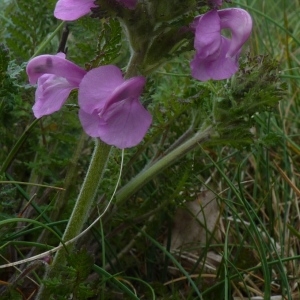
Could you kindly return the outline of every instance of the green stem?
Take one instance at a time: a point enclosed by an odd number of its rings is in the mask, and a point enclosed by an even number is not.
[[[129,63],[128,64],[124,78],[128,79],[129,78],[139,75],[139,71],[141,70],[137,70],[141,67],[144,57],[145,53],[145,47],[140,47],[142,48],[138,51],[130,50],[132,51]]]
[[[63,241],[66,242],[74,238],[81,232],[86,221],[91,207],[99,186],[102,176],[104,172],[111,148],[110,146],[97,139],[95,145],[94,151],[87,174],[84,181],[79,195],[76,201],[75,206],[71,215],[63,237]],[[64,266],[66,262],[66,252],[64,248],[61,248],[56,254],[52,264],[45,276],[45,280],[53,279],[54,277],[58,277],[62,266]],[[48,288],[42,285],[36,299],[44,300],[45,299],[49,299],[51,294]],[[70,253],[74,247],[74,243],[72,243],[67,245],[67,249]]]
[[[34,58],[35,57],[41,53],[42,53],[45,48],[56,35],[63,27],[65,24],[64,20],[63,22],[61,22],[53,32],[41,43],[35,52],[30,59]]]
[[[144,170],[124,186],[116,193],[116,204],[120,205],[136,192],[144,185],[148,182],[158,174],[171,165],[177,161],[183,156],[196,147],[200,144],[207,140],[211,136],[212,126],[208,126],[204,131],[198,132],[190,139],[172,151],[149,167]]]

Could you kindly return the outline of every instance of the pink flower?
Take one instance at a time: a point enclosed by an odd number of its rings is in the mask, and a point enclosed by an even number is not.
[[[152,118],[148,111],[143,107],[139,101],[139,97],[145,84],[145,78],[140,76],[132,78],[128,80],[123,79],[121,71],[116,67],[112,65],[108,65],[91,70],[83,79],[79,87],[79,107],[80,105],[79,117],[85,132],[92,137],[99,137],[108,144],[117,146],[119,148],[128,148],[137,145],[143,138],[152,122]]]
[[[91,11],[91,8],[94,8],[98,6],[95,4],[95,0],[58,0],[54,12],[54,16],[59,19],[66,21],[73,21],[87,14]],[[137,0],[114,0],[127,7],[129,9],[134,9],[137,3]]]
[[[54,12],[54,16],[59,19],[67,21],[72,21],[77,19],[87,14],[92,10],[90,9],[96,7],[95,3],[94,5],[95,0],[59,0],[56,5]]]
[[[87,72],[78,66],[65,59],[64,54],[60,53],[56,55],[41,55],[31,60],[28,64],[26,69],[30,83],[38,83],[35,102],[33,107],[34,115],[38,118],[52,113],[59,110],[65,102],[73,89],[79,89],[79,117],[84,130],[89,135],[93,137],[98,137],[106,143],[122,149],[132,147],[140,143],[152,122],[152,118],[148,111],[141,105],[139,98],[145,83],[145,78],[140,76],[132,78],[128,80],[123,79],[121,71],[115,66],[111,65],[98,67]]]
[[[33,111],[36,118],[51,114],[60,109],[67,99],[72,90],[78,88],[80,83],[86,72],[86,71],[73,63],[65,59],[65,53],[60,53],[56,55],[41,55],[31,60],[28,64],[26,70],[31,84],[38,83],[35,98],[35,103],[33,107]]]
[[[195,31],[195,35],[194,46],[196,50],[196,54],[190,64],[193,77],[199,80],[204,81],[211,79],[220,80],[230,78],[238,69],[238,60],[241,48],[250,35],[252,28],[252,20],[250,15],[245,10],[237,8],[229,8],[231,9],[218,10],[213,10],[196,18],[191,26]],[[225,37],[221,35],[221,29],[229,29],[231,32],[231,39]]]

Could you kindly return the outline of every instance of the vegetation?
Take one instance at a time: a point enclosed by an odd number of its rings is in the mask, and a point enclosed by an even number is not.
[[[83,133],[77,115],[77,92],[72,92],[67,104],[58,112],[38,120],[33,117],[31,108],[34,102],[35,87],[29,85],[25,70],[26,64],[30,58],[43,53],[56,54],[65,24],[54,18],[53,11],[56,1],[5,0],[0,3],[0,169],[0,299],[33,299],[43,282],[54,299],[94,299],[253,299],[300,299],[300,263],[300,212],[299,203],[300,141],[298,132],[300,116],[299,95],[300,28],[298,19],[300,4],[295,0],[238,0],[225,4],[223,8],[234,6],[246,9],[253,18],[253,32],[241,55],[239,71],[229,80],[201,82],[194,80],[190,75],[189,63],[193,55],[192,40],[188,35],[184,44],[175,49],[169,49],[158,59],[158,52],[166,48],[157,41],[144,65],[149,67],[146,87],[141,99],[153,117],[153,125],[140,146],[124,150],[113,148],[85,228],[90,228],[76,241],[76,249],[66,254],[65,263],[54,278],[44,280],[44,273],[49,269],[57,246],[62,242],[62,236],[88,168],[94,145],[94,141]],[[129,58],[129,50],[119,22],[114,18],[92,18],[86,16],[68,25],[69,35],[67,43],[69,59],[87,69],[106,64],[115,64],[124,69]],[[194,17],[184,13],[182,19],[174,21],[163,20],[165,26],[170,28]],[[201,6],[195,15],[208,9]]]

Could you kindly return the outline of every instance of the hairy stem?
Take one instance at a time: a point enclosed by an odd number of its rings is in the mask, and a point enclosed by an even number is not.
[[[86,221],[91,207],[96,194],[103,174],[105,170],[111,147],[98,139],[95,139],[95,147],[88,171],[84,181],[79,195],[76,201],[75,206],[71,215],[63,237],[64,242],[68,241],[77,236],[81,232]],[[52,264],[45,276],[44,280],[48,280],[60,275],[59,274],[61,267],[65,265],[66,261],[66,252],[64,248],[61,248],[56,254]],[[39,293],[36,299],[42,300],[49,299],[51,293],[46,286],[41,286]],[[67,249],[70,253],[74,247],[74,243],[67,245]]]
[[[212,131],[212,127],[207,127],[203,132],[197,132],[194,136],[178,147],[156,162],[145,169],[129,182],[118,191],[116,195],[116,204],[120,205],[136,192],[144,185],[161,172],[165,169],[170,166],[183,156],[203,142],[208,140],[210,136]]]

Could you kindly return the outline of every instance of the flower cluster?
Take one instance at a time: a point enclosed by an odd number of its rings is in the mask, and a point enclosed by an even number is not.
[[[142,140],[148,129],[152,120],[151,116],[147,110],[143,107],[139,101],[139,97],[145,83],[145,78],[140,76],[132,78],[128,80],[124,80],[120,69],[112,65],[101,66],[88,72],[66,59],[64,53],[60,53],[56,55],[41,55],[31,60],[28,64],[26,70],[31,84],[38,83],[36,94],[36,100],[33,110],[35,117],[39,118],[59,110],[65,102],[73,89],[78,89],[79,111],[79,117],[84,130],[89,135],[93,137],[98,137],[108,144],[113,145],[121,149],[135,146]]]
[[[141,76],[133,77],[125,81],[119,68],[112,65],[103,66],[93,69],[88,72],[66,59],[62,52],[55,55],[41,55],[31,60],[27,66],[27,73],[31,84],[37,83],[36,97],[33,111],[36,118],[51,114],[60,109],[73,89],[78,89],[79,118],[84,130],[88,135],[99,138],[108,144],[121,148],[132,147],[140,143],[147,131],[152,121],[151,115],[140,103],[139,98],[145,84],[145,78]],[[190,64],[192,76],[196,79],[203,81],[211,79],[218,80],[230,78],[238,69],[238,60],[241,49],[251,33],[252,27],[252,20],[249,14],[243,9],[233,8],[217,10],[222,4],[223,0],[208,0],[208,3],[213,9],[203,15],[196,17],[190,26],[195,35],[194,45],[196,52],[194,57]],[[89,13],[92,9],[97,7],[95,0],[59,0],[56,5],[54,13],[55,17],[67,21],[73,21]],[[125,9],[132,10],[137,9],[139,0],[111,0]],[[222,29],[229,29],[232,37],[228,38],[222,35]]]

